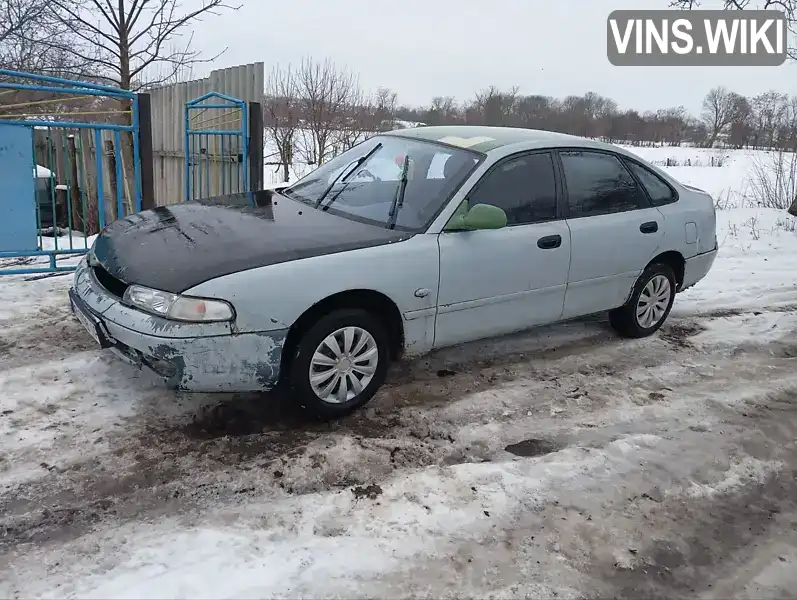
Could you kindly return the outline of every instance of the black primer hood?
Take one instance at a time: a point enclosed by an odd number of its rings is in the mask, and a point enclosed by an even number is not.
[[[108,225],[98,237],[93,247],[94,258],[107,273],[126,284],[137,284],[174,293],[180,293],[207,280],[248,269],[316,256],[382,245],[409,239],[413,234],[362,223],[337,216],[292,200],[271,191],[262,191],[221,197],[156,208],[131,215]]]

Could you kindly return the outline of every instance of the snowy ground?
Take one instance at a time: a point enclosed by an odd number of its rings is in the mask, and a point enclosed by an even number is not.
[[[360,413],[332,425],[307,424],[285,398],[174,395],[153,380],[97,350],[66,308],[68,277],[0,279],[0,597],[92,598],[445,597],[663,597],[740,598],[785,597],[797,588],[797,357],[797,235],[786,212],[748,207],[718,212],[720,256],[706,280],[678,297],[672,316],[660,333],[646,340],[620,341],[600,318],[580,321],[506,339],[469,345],[396,367],[386,388]],[[674,167],[688,172],[681,179],[715,193],[745,182],[742,157],[723,167]]]

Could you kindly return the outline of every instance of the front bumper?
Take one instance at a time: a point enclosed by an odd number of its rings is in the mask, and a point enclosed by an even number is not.
[[[230,392],[261,391],[273,388],[278,380],[282,348],[287,334],[287,329],[250,333],[236,333],[226,324],[184,324],[166,320],[126,306],[99,284],[90,268],[82,261],[76,272],[73,288],[68,291],[74,313],[102,348],[108,348],[126,362],[140,368],[146,368],[161,378],[170,389],[199,392]]]

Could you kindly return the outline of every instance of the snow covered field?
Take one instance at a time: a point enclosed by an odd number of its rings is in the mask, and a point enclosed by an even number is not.
[[[753,207],[747,194],[752,158],[732,151],[721,167],[670,167],[680,180],[733,200],[738,207],[718,212],[720,255],[707,279],[678,297],[669,323],[652,339],[620,341],[601,319],[590,319],[445,351],[424,360],[396,366],[385,389],[362,412],[332,425],[307,424],[285,398],[178,395],[163,390],[153,379],[98,351],[69,313],[66,296],[70,278],[0,278],[0,596],[9,598],[516,597],[598,598],[681,597],[722,598],[783,597],[797,588],[797,337],[797,232],[787,212]],[[711,163],[708,150],[634,148],[647,160]]]

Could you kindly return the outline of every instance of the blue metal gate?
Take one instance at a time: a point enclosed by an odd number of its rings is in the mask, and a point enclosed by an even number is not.
[[[185,201],[221,195],[247,192],[251,190],[250,174],[248,168],[249,144],[247,102],[216,92],[210,92],[185,104]]]
[[[133,93],[110,87],[0,69],[0,274],[32,274],[74,270],[76,256],[87,252],[93,235],[99,232],[107,222],[141,210],[141,166],[139,150],[139,121],[137,97]],[[92,98],[114,99],[120,110],[96,110]],[[101,115],[122,123],[73,121],[69,118]],[[87,109],[63,113],[63,106],[80,99]],[[26,100],[21,102],[14,100],[17,93]],[[57,105],[61,110],[49,109]]]
[[[0,251],[16,250],[29,252],[38,250],[35,192],[34,183],[37,171],[33,158],[33,131],[29,128],[18,127],[0,122],[0,188]]]

